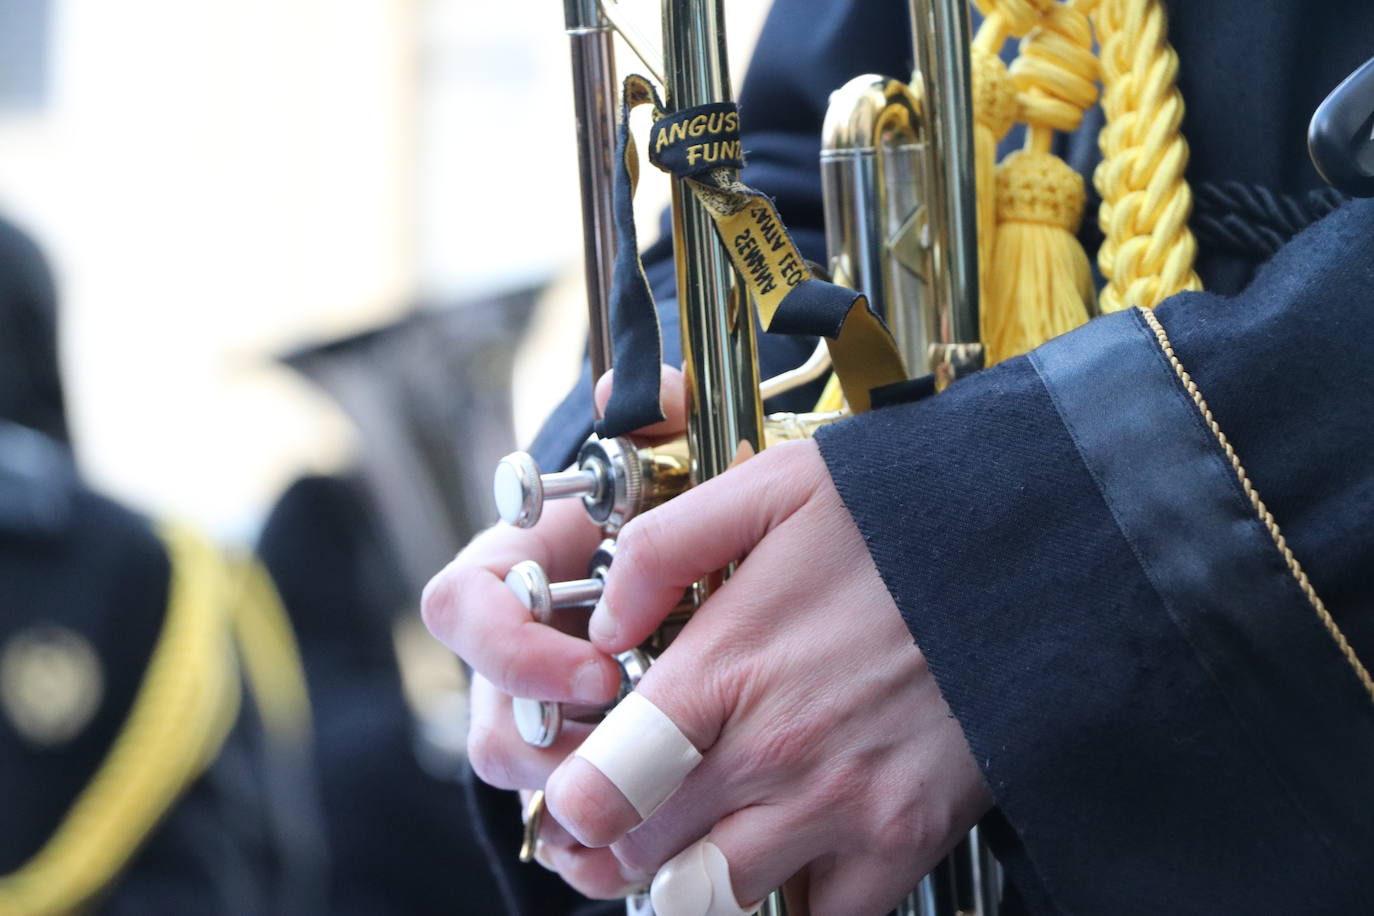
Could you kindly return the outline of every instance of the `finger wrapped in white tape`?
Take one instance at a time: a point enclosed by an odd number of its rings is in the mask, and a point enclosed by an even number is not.
[[[703,757],[666,714],[638,692],[631,692],[597,726],[575,753],[593,765],[609,779],[644,819],[648,818],[681,784]]]
[[[655,916],[747,916],[757,911],[758,905],[746,910],[738,905],[730,877],[728,862],[721,850],[706,838],[688,847],[660,868],[651,885],[651,899]]]

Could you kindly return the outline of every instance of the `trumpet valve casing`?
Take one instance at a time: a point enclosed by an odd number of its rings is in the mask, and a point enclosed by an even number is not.
[[[684,491],[690,484],[691,464],[686,441],[680,437],[655,446],[638,447],[626,437],[602,439],[592,437],[582,446],[574,469],[545,475],[529,453],[517,452],[503,458],[494,474],[493,491],[501,520],[526,529],[536,524],[542,515],[544,500],[579,497],[591,518],[610,534],[618,530],[632,517]]]

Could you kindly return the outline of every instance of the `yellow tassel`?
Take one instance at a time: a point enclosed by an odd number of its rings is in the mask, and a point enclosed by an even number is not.
[[[997,228],[996,179],[996,156],[998,144],[1010,129],[1017,111],[1016,91],[1004,62],[995,54],[975,45],[971,52],[974,125],[975,186],[977,190],[977,219],[980,292],[980,323],[987,323],[987,290]]]
[[[999,221],[988,286],[988,320],[983,327],[988,363],[994,363],[1034,348],[1047,340],[1087,322],[1094,294],[1089,261],[1076,237],[1085,204],[1084,180],[1059,158],[1046,152],[1022,149],[1007,156],[997,168],[997,201]]]

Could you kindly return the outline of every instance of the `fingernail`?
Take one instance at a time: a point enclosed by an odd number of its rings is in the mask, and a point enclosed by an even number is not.
[[[620,873],[626,882],[633,885],[642,885],[646,883],[651,876],[650,874],[631,867],[622,862],[618,865]]]
[[[603,599],[596,604],[589,622],[589,635],[596,641],[603,643],[615,644],[620,634],[620,625]]]
[[[606,680],[601,664],[593,661],[585,663],[575,672],[571,686],[574,697],[580,702],[592,705],[604,703],[607,699]]]

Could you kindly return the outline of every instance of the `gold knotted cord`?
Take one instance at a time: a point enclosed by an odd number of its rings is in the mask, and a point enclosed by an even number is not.
[[[1202,288],[1194,267],[1197,244],[1188,226],[1192,197],[1184,175],[1189,150],[1180,128],[1185,107],[1176,83],[1178,58],[1167,38],[1167,19],[1162,0],[970,0],[984,16],[970,48],[980,296],[980,333],[989,365],[1027,351],[1088,321],[1097,309],[1107,313],[1132,306],[1151,308],[1177,292]],[[1097,101],[1100,81],[1105,124],[1098,141],[1104,156],[1093,177],[1102,200],[1098,216],[1104,239],[1096,258],[1106,286],[1096,293],[1087,256],[1077,238],[1086,202],[1084,179],[1051,151],[1054,133],[1076,131],[1086,110]],[[996,148],[1015,122],[1027,125],[1025,146],[996,163]],[[817,409],[833,409],[842,401],[833,377]],[[1005,42],[1020,39],[1017,57],[1008,68],[1000,57]],[[1093,54],[1095,36],[1101,57]]]
[[[1193,201],[1185,176],[1189,147],[1180,130],[1185,105],[1176,83],[1179,58],[1167,39],[1167,17],[1161,0],[973,0],[986,17],[973,44],[975,108],[975,123],[996,123],[993,85],[1000,79],[997,66],[986,62],[1008,36],[1025,35],[1009,72],[1016,89],[1017,120],[1027,124],[1026,148],[1009,155],[998,167],[995,187],[977,170],[979,207],[996,212],[996,223],[980,221],[980,251],[993,250],[992,263],[984,269],[983,332],[990,363],[1024,352],[1088,320],[1087,308],[1074,305],[1072,292],[1081,291],[1084,307],[1092,302],[1084,255],[1070,250],[1064,238],[1077,231],[1084,198],[1082,179],[1050,153],[1051,131],[1076,130],[1084,110],[1093,104],[1099,64],[1105,125],[1098,139],[1103,158],[1093,176],[1100,197],[1099,222],[1105,238],[1096,258],[1106,282],[1098,302],[1103,313],[1139,306],[1170,363],[1227,458],[1243,490],[1306,599],[1372,701],[1374,680],[1321,600],[1190,375],[1185,371],[1152,308],[1178,292],[1203,288],[1194,268],[1197,246],[1188,224]],[[1100,46],[1100,60],[1091,56],[1093,32]]]
[[[996,214],[981,248],[992,252],[984,277],[982,336],[990,364],[1021,353],[1084,323],[1091,317],[1095,295],[1089,262],[1076,236],[1087,198],[1082,177],[1051,151],[1054,133],[1077,130],[1084,111],[1097,101],[1098,62],[1092,52],[1093,34],[1087,15],[1095,0],[1039,0],[1032,4],[987,1],[984,5],[993,12],[978,32],[983,56],[998,54],[1006,36],[1019,34],[997,27],[1014,19],[1022,35],[1018,55],[1006,73],[1014,92],[1016,121],[1026,124],[1026,144],[996,166],[993,180],[978,189],[982,207]],[[994,72],[988,68],[975,69],[975,81]],[[979,102],[988,94],[975,91]]]

